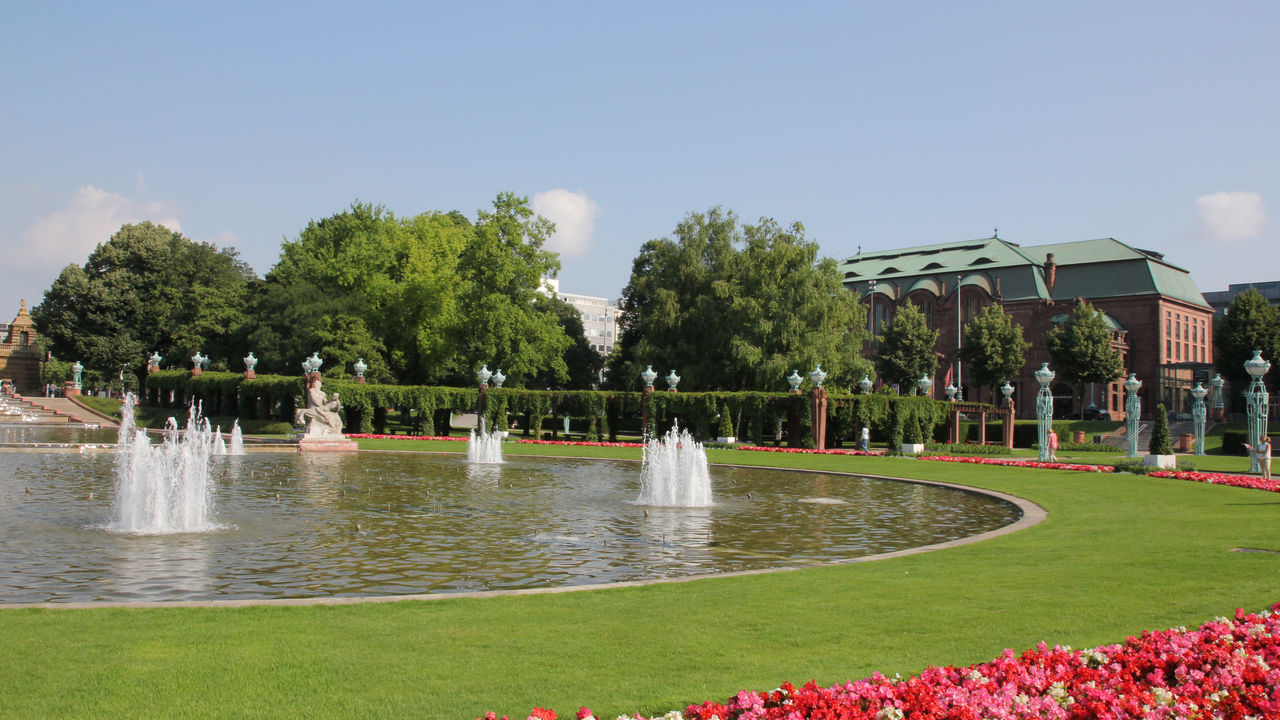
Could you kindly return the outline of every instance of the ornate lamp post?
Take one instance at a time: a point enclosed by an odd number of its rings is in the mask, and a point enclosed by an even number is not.
[[[669,375],[664,378],[668,385],[669,392],[677,392],[677,386],[681,379],[674,370],[670,370]]]
[[[1220,420],[1224,417],[1224,402],[1223,389],[1225,382],[1218,373],[1210,382],[1212,389],[1212,407],[1215,419]]]
[[[651,365],[647,365],[646,369],[639,374],[644,384],[644,391],[650,391],[653,389],[653,384],[658,374],[653,370]]]
[[[873,386],[872,382],[866,374],[859,382],[858,385],[863,394],[869,394]]]
[[[507,377],[502,373],[500,368],[493,374],[492,378],[495,388],[501,388]]]
[[[925,375],[917,381],[916,385],[921,395],[928,396],[931,387],[933,383],[932,379]]]
[[[799,394],[800,391],[799,387],[803,380],[796,370],[793,369],[792,373],[785,378],[789,385],[791,394]]]
[[[1195,438],[1194,455],[1204,455],[1204,437],[1207,413],[1205,407],[1204,398],[1209,391],[1198,382],[1189,392],[1195,400],[1192,410],[1192,415]]]
[[[809,377],[815,388],[821,387],[828,374],[821,370],[820,364],[815,366],[815,369],[809,373]]]
[[[956,398],[957,389],[954,383],[950,383],[946,386],[945,390],[948,400],[954,402]]]
[[[1038,425],[1039,453],[1039,460],[1043,462],[1048,461],[1050,456],[1049,435],[1052,429],[1053,409],[1053,397],[1049,386],[1056,376],[1056,373],[1048,368],[1048,362],[1043,362],[1041,368],[1034,372],[1034,376],[1040,387],[1037,396],[1036,414]]]
[[[476,378],[480,387],[487,388],[489,379],[494,375],[487,368],[487,364],[483,364],[481,370],[476,372]]]
[[[1142,385],[1141,381],[1137,379],[1135,374],[1131,373],[1123,385],[1128,392],[1128,396],[1125,403],[1126,420],[1127,426],[1126,433],[1128,440],[1128,458],[1138,458],[1138,425],[1141,406],[1140,400],[1137,394]]]
[[[1267,433],[1268,421],[1268,394],[1261,378],[1270,370],[1270,362],[1262,358],[1259,350],[1254,349],[1254,356],[1243,364],[1251,380],[1246,396],[1246,412],[1248,428],[1248,444],[1253,445],[1259,438]],[[1261,467],[1258,455],[1251,452],[1250,472],[1259,472]]]
[[[353,369],[355,373],[356,382],[361,383],[365,382],[364,374],[368,369],[369,366],[364,362],[362,357],[359,357],[357,361],[353,365]]]

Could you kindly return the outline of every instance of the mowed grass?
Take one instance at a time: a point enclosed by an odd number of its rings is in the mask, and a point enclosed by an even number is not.
[[[0,611],[5,650],[0,655],[0,717],[361,717],[474,718],[488,709],[522,718],[534,705],[553,708],[564,717],[585,704],[603,718],[631,712],[660,713],[707,699],[723,700],[743,688],[772,689],[784,681],[833,683],[879,672],[913,674],[932,664],[966,664],[990,659],[1006,647],[1022,650],[1042,641],[1083,647],[1120,641],[1143,630],[1195,624],[1238,607],[1262,609],[1280,600],[1280,553],[1232,551],[1239,547],[1280,551],[1280,494],[1129,475],[972,466],[905,459],[793,455],[711,450],[711,461],[930,479],[988,488],[1028,498],[1048,511],[1048,520],[1026,531],[974,544],[901,558],[750,576],[571,593],[343,606]],[[637,459],[638,450],[520,446],[507,451]],[[442,451],[461,451],[457,442],[362,441],[362,446]]]

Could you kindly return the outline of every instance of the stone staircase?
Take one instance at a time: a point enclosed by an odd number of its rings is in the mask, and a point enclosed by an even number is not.
[[[25,424],[38,425],[95,424],[101,427],[115,427],[116,423],[110,419],[96,414],[66,398],[25,397],[11,392],[0,396],[0,422],[20,422]]]

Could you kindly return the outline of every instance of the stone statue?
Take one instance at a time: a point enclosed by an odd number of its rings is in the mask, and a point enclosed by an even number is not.
[[[338,394],[333,394],[331,399],[327,398],[322,389],[321,376],[320,372],[313,372],[308,375],[306,395],[306,407],[297,411],[295,415],[295,425],[307,425],[304,439],[315,438],[342,438],[342,421],[338,411],[341,407]]]

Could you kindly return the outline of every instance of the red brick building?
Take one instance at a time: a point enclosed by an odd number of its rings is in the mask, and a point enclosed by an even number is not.
[[[945,398],[944,386],[957,381],[966,399],[993,402],[990,389],[964,386],[963,366],[956,362],[961,326],[990,303],[1001,303],[1031,345],[1021,375],[1011,379],[1019,417],[1033,417],[1038,386],[1032,373],[1050,359],[1042,338],[1052,324],[1064,321],[1081,298],[1098,309],[1112,328],[1112,344],[1122,355],[1124,367],[1141,379],[1144,413],[1160,401],[1174,414],[1190,412],[1189,390],[1196,380],[1208,381],[1213,360],[1212,311],[1185,269],[1167,262],[1160,253],[1134,248],[1111,238],[1027,247],[995,237],[978,240],[854,255],[841,263],[845,286],[868,300],[871,331],[878,335],[900,305],[911,301],[920,308],[931,328],[938,330],[939,373],[934,380],[933,395]],[[1104,386],[1084,388],[1084,403],[1108,411],[1115,420],[1124,418],[1122,377]],[[1054,383],[1056,417],[1081,411],[1068,384]]]

